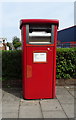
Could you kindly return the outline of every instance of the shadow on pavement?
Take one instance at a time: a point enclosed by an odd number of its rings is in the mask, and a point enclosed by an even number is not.
[[[13,95],[19,98],[22,98],[22,80],[14,79],[12,80],[6,80],[2,81],[2,87],[3,91],[4,91]],[[76,85],[76,79],[66,79],[68,80],[61,79],[57,79],[56,82],[56,86],[63,86],[70,85],[68,86],[72,85]]]
[[[2,82],[2,90],[15,96],[19,98],[23,97],[22,96],[22,81],[20,80],[5,80],[3,81]]]

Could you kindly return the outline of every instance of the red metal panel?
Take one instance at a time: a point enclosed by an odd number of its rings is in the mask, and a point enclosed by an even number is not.
[[[53,92],[53,98],[57,97],[56,96],[56,48],[57,36],[57,26],[55,26],[54,29],[54,45],[53,58],[54,61],[53,66],[53,80],[52,78],[53,82],[53,86],[52,84]]]
[[[32,76],[28,78],[26,75],[26,79],[25,92],[25,98],[28,99],[35,99],[48,98],[52,98],[52,91],[53,93],[52,88],[52,81],[53,83],[52,79],[54,78],[52,78],[53,70],[52,72],[53,66],[53,47],[49,47],[51,49],[49,50],[47,49],[48,47],[44,47],[43,46],[39,47],[27,47],[27,56],[26,60],[27,58],[27,62],[26,64],[32,67]],[[36,52],[36,50],[40,52],[41,49],[43,53],[44,51],[44,53],[47,52],[47,62],[45,63],[34,63],[33,60],[33,54],[35,50]]]
[[[47,24],[45,23],[49,24],[48,23],[52,24],[56,24],[58,27],[59,21],[58,20],[50,19],[52,20],[48,19],[22,19],[20,22],[20,28],[21,28],[23,24],[27,24],[32,23],[36,24],[39,23],[44,23]]]
[[[25,92],[26,78],[26,28],[27,27],[23,26],[21,36],[22,34],[22,80],[23,94],[24,99],[25,97]]]

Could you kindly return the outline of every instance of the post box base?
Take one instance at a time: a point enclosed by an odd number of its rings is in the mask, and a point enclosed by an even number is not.
[[[57,97],[49,98],[25,98],[23,97],[24,100],[42,100],[51,99],[55,99]]]
[[[55,99],[56,97],[57,96],[51,97],[39,97],[41,98],[37,97],[32,98],[30,97],[28,98],[23,96],[23,99],[26,100],[37,100],[50,99]]]

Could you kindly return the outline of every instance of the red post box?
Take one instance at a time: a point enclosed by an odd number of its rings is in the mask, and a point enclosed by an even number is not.
[[[39,19],[23,19],[20,21],[20,25],[22,40],[22,46],[23,52],[22,56],[23,61],[22,59],[23,68],[22,66],[23,72],[23,95],[24,99],[41,99],[50,98],[54,98],[56,94],[55,88],[56,78],[56,46],[57,34],[57,30],[59,22],[58,20]]]

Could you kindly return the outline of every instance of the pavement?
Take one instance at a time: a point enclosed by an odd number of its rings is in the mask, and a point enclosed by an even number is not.
[[[22,92],[21,88],[3,88],[2,92],[0,88],[0,95],[1,96],[2,93],[2,98],[0,97],[0,106],[1,106],[1,104],[2,104],[2,107],[1,107],[0,108],[0,117],[1,119],[1,114],[2,114],[2,118],[18,118],[17,120],[20,118],[66,118],[66,120],[68,120],[70,118],[75,118],[74,106],[75,104],[74,99],[76,98],[75,94],[76,90],[75,86],[70,85],[72,86],[56,86],[56,98],[54,99],[48,99],[32,100],[24,100],[22,97]],[[1,102],[2,100],[2,103],[1,103]],[[1,111],[2,109],[2,112]]]

